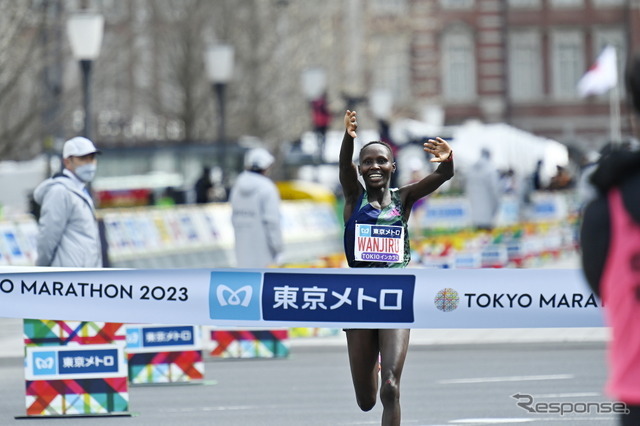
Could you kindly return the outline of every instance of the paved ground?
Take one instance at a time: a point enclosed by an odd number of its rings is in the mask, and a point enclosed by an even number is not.
[[[604,328],[556,328],[522,329],[510,329],[414,329],[411,333],[411,345],[452,345],[475,344],[522,343],[563,342],[605,342],[608,338],[608,330]],[[0,319],[0,358],[23,357],[24,347],[22,337],[22,320],[14,319]],[[347,346],[342,332],[336,335],[324,337],[298,338],[290,339],[291,348],[304,347]]]
[[[614,424],[614,416],[598,408],[602,404],[611,404],[602,392],[605,375],[604,344],[600,343],[534,343],[430,345],[411,345],[402,379],[402,424],[406,426],[528,424],[543,426],[605,426]],[[368,413],[357,408],[350,377],[346,349],[337,346],[311,347],[293,347],[288,359],[230,360],[206,360],[205,365],[205,383],[198,385],[178,385],[130,386],[129,391],[129,409],[134,417],[120,418],[13,419],[25,414],[24,376],[19,358],[0,358],[0,425],[33,426],[57,425],[102,426],[124,425],[141,426],[209,425],[224,426],[349,426],[380,425],[382,408],[380,402]],[[526,403],[531,398],[537,404],[580,404],[580,413],[530,412],[517,403]],[[588,413],[584,411],[585,403],[596,404]],[[530,395],[518,400],[512,395]],[[567,411],[574,405],[565,405]]]

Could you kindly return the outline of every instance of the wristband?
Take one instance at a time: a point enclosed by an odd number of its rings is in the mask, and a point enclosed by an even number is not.
[[[453,160],[453,151],[451,151],[449,157],[445,160],[442,162],[452,162]]]

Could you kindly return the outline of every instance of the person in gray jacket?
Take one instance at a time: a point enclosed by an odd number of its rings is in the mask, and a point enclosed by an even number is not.
[[[501,196],[499,187],[498,172],[492,164],[490,151],[482,148],[480,157],[471,167],[466,176],[465,188],[465,192],[470,204],[472,226],[477,230],[489,230],[493,229],[499,209]]]
[[[99,230],[93,201],[85,185],[95,178],[97,163],[96,156],[99,152],[89,139],[82,137],[75,137],[65,142],[63,149],[64,170],[41,183],[34,191],[34,199],[40,206],[39,229],[37,241],[37,266],[78,267],[103,267],[103,262]]]
[[[238,177],[230,192],[230,202],[232,209],[232,220],[235,236],[235,250],[237,267],[246,268],[264,268],[279,262],[279,256],[283,250],[283,242],[280,219],[280,195],[274,183],[266,175],[267,171],[274,162],[274,157],[266,150],[262,148],[256,148],[247,152],[245,159],[245,170]]]

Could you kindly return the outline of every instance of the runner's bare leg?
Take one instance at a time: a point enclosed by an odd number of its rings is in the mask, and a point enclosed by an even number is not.
[[[378,330],[362,329],[351,329],[346,331],[347,343],[349,360],[352,378],[358,406],[364,411],[369,411],[375,406],[378,388],[378,368],[377,368],[379,349],[379,345]]]

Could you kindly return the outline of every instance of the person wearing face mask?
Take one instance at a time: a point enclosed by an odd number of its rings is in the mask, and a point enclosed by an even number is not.
[[[97,154],[101,153],[88,138],[76,137],[65,142],[63,149],[63,159],[64,167],[62,171],[38,185],[34,192],[34,200],[40,205],[39,230],[37,241],[37,266],[78,267],[103,267],[102,251],[98,224],[95,214],[95,206],[86,186],[94,179],[97,168]]]

